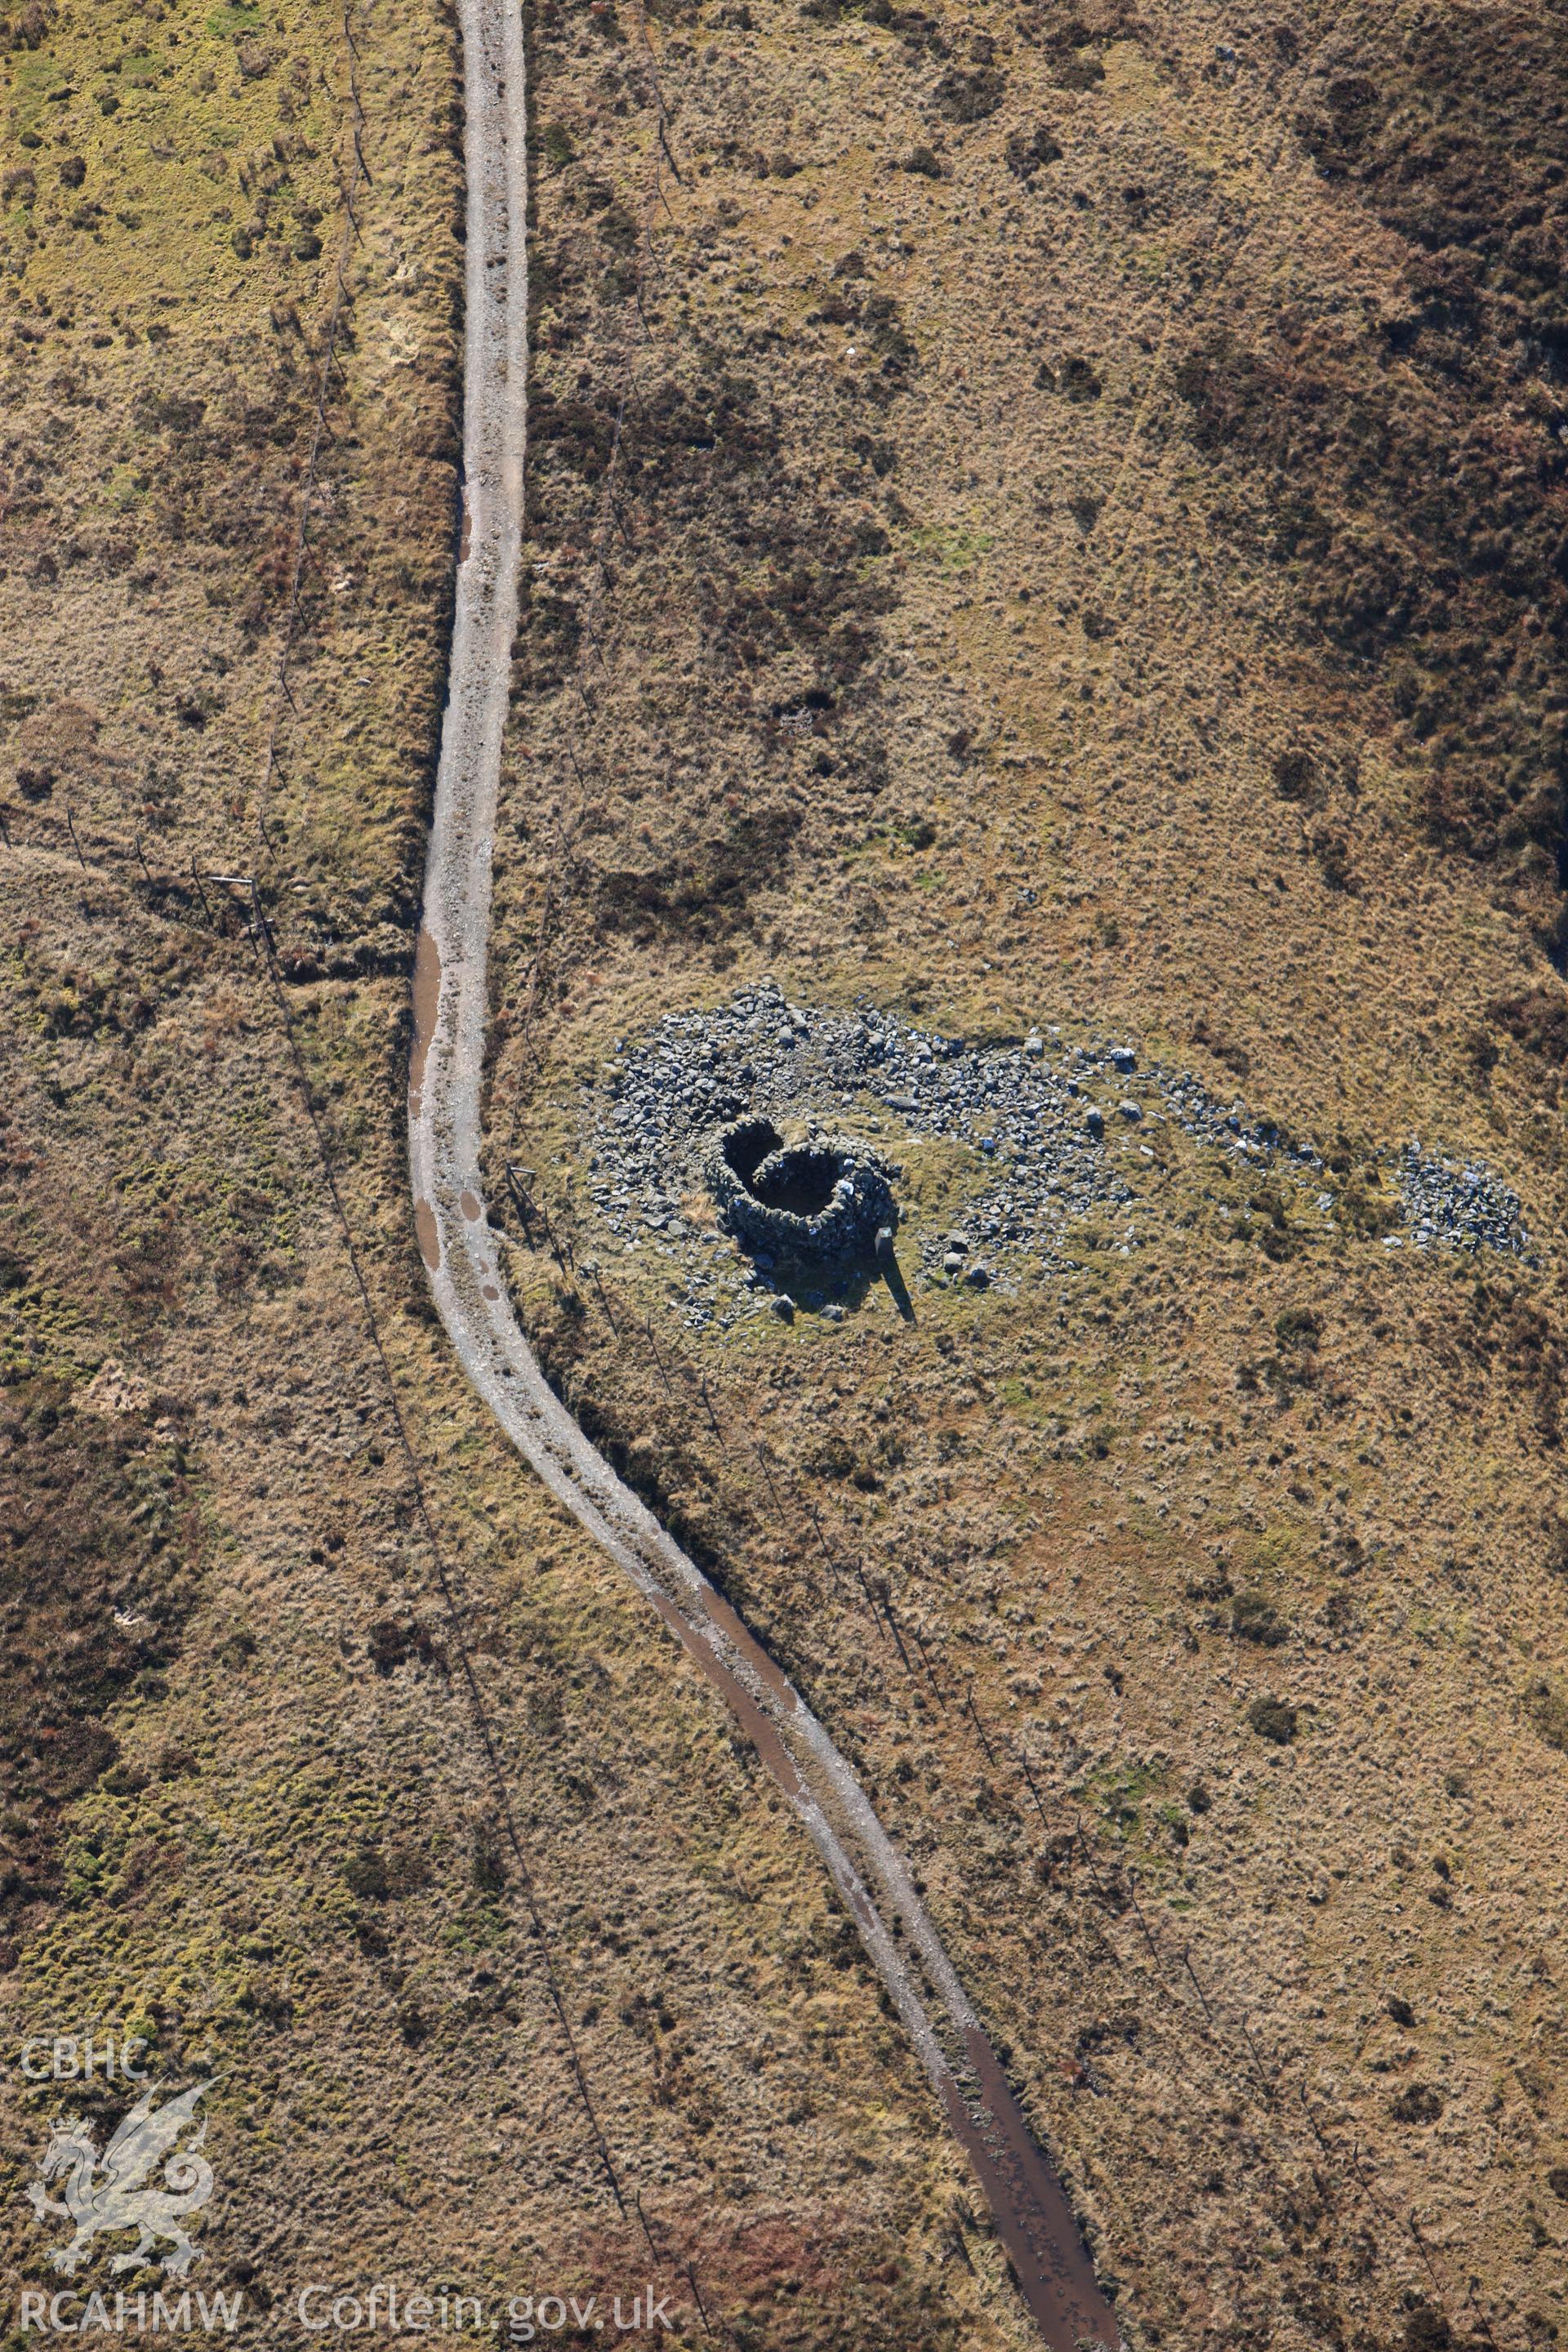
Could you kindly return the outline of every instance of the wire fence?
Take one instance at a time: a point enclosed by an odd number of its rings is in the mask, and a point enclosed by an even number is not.
[[[754,1467],[803,1553],[819,1552],[833,1590],[901,1668],[911,1688],[965,1732],[990,1771],[1007,1780],[1020,1828],[1030,1807],[1047,1835],[1067,1836],[1099,1908],[1110,1919],[1131,1915],[1163,1997],[1179,2023],[1250,2082],[1289,2153],[1288,2074],[1302,2061],[1300,2052],[1265,2053],[1247,2011],[1198,1972],[1190,1942],[1173,1942],[1139,1898],[1139,1876],[1077,1811],[1056,1830],[1026,1748],[985,1723],[971,1681],[943,1689],[926,1633],[905,1598],[901,1624],[889,1576],[868,1579],[856,1546],[832,1542],[811,1495],[754,1435],[721,1423],[707,1376],[656,1334],[652,1321],[613,1289],[531,1187],[532,1175],[511,1160],[522,1093],[515,1094],[504,1178],[527,1244],[535,1248],[534,1227],[566,1280],[585,1274],[615,1339],[645,1346],[672,1410],[700,1412],[727,1461]],[[95,830],[66,804],[61,824],[35,811],[20,827],[16,810],[0,808],[0,839],[10,848],[72,857],[83,874],[127,882],[157,914],[250,940],[275,1009],[383,1383],[419,1526],[431,1553],[458,1666],[543,1974],[547,1997],[597,2162],[619,2212],[636,2218],[651,2256],[687,2279],[706,2330],[735,2341],[726,2323],[710,2314],[693,2267],[665,2244],[610,2150],[552,1954],[552,1937],[515,1815],[494,1722],[463,1627],[469,1606],[462,1571],[439,1538],[291,1008],[274,918],[287,878],[275,875],[267,889],[253,873],[203,873],[194,854],[187,871],[153,863],[140,830],[125,837]],[[346,0],[342,16],[347,57],[352,155],[343,187],[345,221],[324,337],[259,781],[258,828],[268,856],[279,863],[266,824],[286,717],[299,715],[289,670],[310,554],[310,509],[327,433],[331,377],[346,307],[361,188],[374,185],[363,149],[367,126],[358,83],[359,54]],[[1413,2211],[1401,2211],[1370,2179],[1352,2116],[1332,2114],[1298,2081],[1294,2099],[1314,2147],[1371,2209],[1406,2234],[1441,2309],[1451,2317],[1457,2300]],[[605,526],[627,538],[616,488],[628,404],[637,404],[637,359],[631,357],[619,387],[595,529],[595,565],[575,687],[590,725],[595,712],[583,673],[590,656],[608,670],[598,618],[604,597]],[[652,191],[639,236],[637,306],[646,344],[653,341],[645,299],[647,274],[658,268],[652,231],[664,195],[662,168],[682,182],[647,19],[637,10],[658,115]],[[547,886],[523,1027],[532,1029],[555,900]],[[1131,1965],[1100,1918],[1089,1919],[1109,1965],[1123,1975]],[[1493,2326],[1467,2279],[1462,2305],[1494,2352]],[[581,786],[584,782],[575,745],[565,745]],[[1240,236],[1219,275],[1222,284],[1246,236]],[[1097,2087],[1088,2068],[1075,2089]],[[1125,537],[1112,565],[1118,571],[1128,551]],[[1148,391],[1162,378],[1163,347]]]
[[[912,1686],[930,1691],[942,1715],[966,1729],[975,1753],[993,1772],[1008,1778],[1020,1830],[1030,1807],[1049,1837],[1054,1824],[1026,1745],[1009,1740],[979,1711],[973,1679],[944,1690],[913,1611],[906,1606],[904,1623],[921,1662],[918,1672],[894,1612],[890,1578],[869,1581],[856,1557],[853,1583],[845,1575],[842,1555],[854,1546],[832,1543],[812,1496],[747,1430],[737,1433],[720,1420],[708,1377],[665,1338],[662,1346],[650,1318],[605,1282],[596,1258],[580,1254],[573,1238],[526,1181],[532,1173],[507,1163],[508,1188],[530,1248],[544,1247],[580,1298],[584,1276],[615,1338],[645,1349],[671,1408],[688,1412],[682,1443],[700,1433],[698,1408],[726,1460],[747,1459],[759,1470],[780,1521],[791,1529],[799,1550],[808,1552],[807,1528],[827,1568],[836,1591],[897,1655]],[[1069,1817],[1064,1801],[1055,1832],[1079,1857],[1095,1905],[1108,1919],[1131,1915],[1153,1973],[1153,1984],[1177,2028],[1205,2044],[1236,2081],[1248,2081],[1281,2143],[1273,2162],[1278,2186],[1288,2187],[1277,2168],[1279,2158],[1300,2162],[1305,2151],[1289,2130],[1292,2075],[1305,2062],[1300,2049],[1265,2051],[1250,2011],[1217,1983],[1200,1975],[1190,1940],[1175,1939],[1140,1898],[1141,1876],[1075,1806]],[[1465,2280],[1461,2295],[1445,2277],[1414,2213],[1382,2194],[1369,2177],[1351,2116],[1334,2114],[1298,2079],[1293,2095],[1314,2145],[1370,2208],[1407,2237],[1447,2318],[1461,2305],[1496,2352],[1491,2323],[1477,2300],[1475,2280]],[[1086,1915],[1108,1962],[1121,1975],[1130,1966],[1100,1919]],[[1100,2093],[1090,2068],[1063,2068],[1073,2088]],[[1334,2129],[1349,2137],[1337,2145],[1328,2137]]]

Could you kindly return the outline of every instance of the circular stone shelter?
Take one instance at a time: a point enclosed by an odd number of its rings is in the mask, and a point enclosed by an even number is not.
[[[704,1171],[722,1226],[747,1248],[782,1257],[827,1260],[870,1255],[880,1229],[892,1227],[898,1215],[887,1168],[863,1147],[839,1138],[817,1138],[788,1146],[767,1118],[754,1117],[736,1120],[721,1131]]]

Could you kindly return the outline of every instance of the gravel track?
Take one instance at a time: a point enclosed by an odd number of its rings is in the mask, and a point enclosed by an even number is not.
[[[480,1185],[480,1110],[494,824],[518,605],[527,375],[525,58],[521,15],[507,0],[460,0],[467,118],[465,508],[449,676],[415,982],[415,1038],[410,1074],[410,1160],[416,1227],[437,1309],[466,1372],[540,1478],[626,1572],[730,1706],[816,1847],[974,2168],[1026,2304],[1051,2352],[1119,2340],[1113,2312],[1099,2288],[1062,2188],[1039,2151],[914,1885],[849,1767],[784,1676],[700,1571],[589,1443],[542,1376],[511,1307]],[[931,1991],[920,1990],[907,1952],[914,1953]],[[898,1915],[902,1946],[885,1923]]]

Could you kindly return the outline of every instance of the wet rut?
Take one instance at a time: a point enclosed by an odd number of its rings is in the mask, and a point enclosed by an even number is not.
[[[593,1447],[546,1383],[519,1328],[482,1202],[480,1114],[494,823],[518,604],[528,358],[524,55],[521,14],[504,0],[462,0],[467,177],[464,510],[450,668],[415,983],[415,1038],[409,1091],[410,1163],[416,1233],[438,1312],[468,1374],[526,1461],[632,1579],[733,1712],[821,1854],[977,2175],[1026,2302],[1051,2352],[1119,2340],[1114,2315],[1097,2282],[1062,2188],[1036,2142],[902,1861],[884,1833],[853,1771],[782,1673],[724,1601]],[[900,1917],[901,1945],[884,1923]]]

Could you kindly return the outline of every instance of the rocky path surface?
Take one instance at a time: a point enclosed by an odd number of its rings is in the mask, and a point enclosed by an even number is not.
[[[1062,2189],[1039,2150],[903,1863],[882,1831],[853,1772],[786,1679],[731,1609],[586,1439],[542,1376],[511,1308],[480,1188],[480,1112],[493,835],[518,601],[527,375],[526,126],[522,26],[515,0],[461,0],[467,119],[465,509],[449,677],[415,982],[415,1039],[410,1075],[410,1160],[416,1232],[438,1311],[466,1371],[526,1461],[630,1577],[725,1699],[816,1846],[975,2168],[1025,2299],[1051,2352],[1119,2340],[1113,2312],[1100,2290]]]

